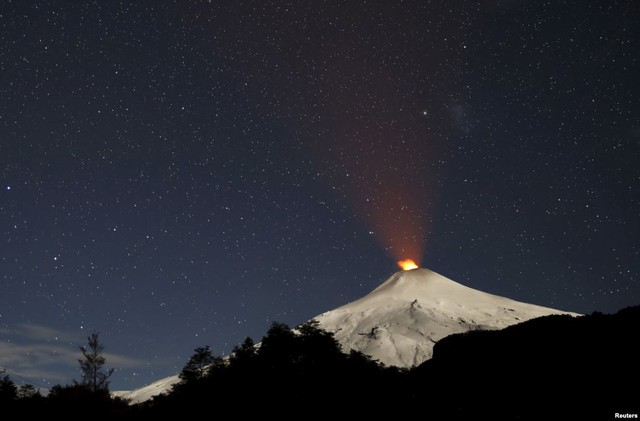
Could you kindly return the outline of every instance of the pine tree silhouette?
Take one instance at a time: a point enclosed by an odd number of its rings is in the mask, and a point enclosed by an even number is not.
[[[114,368],[106,370],[103,368],[107,360],[103,355],[104,347],[99,341],[99,333],[92,333],[88,338],[88,347],[82,346],[80,348],[83,358],[78,360],[82,376],[81,382],[79,384],[86,387],[93,392],[104,391],[108,391],[110,376],[114,373]]]

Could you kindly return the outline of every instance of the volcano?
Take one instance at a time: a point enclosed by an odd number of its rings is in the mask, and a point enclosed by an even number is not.
[[[358,350],[389,366],[408,367],[415,366],[431,358],[434,344],[448,335],[475,330],[499,329],[531,319],[552,314],[577,314],[520,302],[487,293],[464,286],[428,269],[418,268],[397,272],[364,297],[315,317],[323,329],[332,332],[344,351]],[[178,380],[178,376],[171,376],[136,390],[113,393],[131,400],[133,404],[169,390]]]
[[[474,330],[499,329],[534,318],[554,314],[577,314],[521,302],[490,294],[464,286],[428,269],[420,268],[395,273],[378,287],[364,297],[336,309],[323,313],[315,318],[325,330],[332,332],[345,351],[354,350],[360,351],[389,366],[408,367],[415,366],[431,358],[434,343],[449,335]]]

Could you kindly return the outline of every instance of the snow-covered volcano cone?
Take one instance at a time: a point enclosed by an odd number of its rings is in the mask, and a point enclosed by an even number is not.
[[[387,365],[406,367],[417,365],[430,358],[434,343],[451,334],[480,329],[498,329],[537,317],[553,314],[568,314],[563,311],[520,302],[469,288],[427,269],[419,268],[397,272],[366,296],[336,309],[323,313],[315,318],[325,330],[332,332],[345,351],[352,349],[360,351]]]

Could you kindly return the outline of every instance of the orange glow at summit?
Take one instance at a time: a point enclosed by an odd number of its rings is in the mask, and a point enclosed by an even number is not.
[[[398,266],[403,270],[405,270],[405,271],[419,268],[419,267],[415,262],[414,260],[410,259],[405,259],[397,262]]]

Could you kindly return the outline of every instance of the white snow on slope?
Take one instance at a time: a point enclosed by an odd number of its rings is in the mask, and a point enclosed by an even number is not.
[[[320,315],[315,318],[325,330],[332,332],[345,351],[352,349],[358,350],[389,366],[408,367],[420,364],[431,357],[434,343],[449,335],[474,330],[498,329],[537,317],[553,314],[567,314],[562,311],[516,301],[469,288],[427,269],[422,268],[396,273],[369,294],[360,299]]]
[[[396,273],[366,296],[348,304],[315,317],[322,328],[333,333],[345,352],[354,349],[362,352],[387,365],[402,367],[409,367],[420,364],[431,357],[434,343],[451,334],[475,330],[498,329],[534,318],[552,314],[576,314],[516,301],[469,288],[427,269],[422,268]],[[168,391],[179,380],[178,376],[171,376],[141,388],[131,391],[114,392],[115,395],[127,398],[133,403],[143,402],[158,394]]]
[[[161,379],[150,384],[131,391],[116,391],[112,392],[112,395],[130,400],[130,404],[134,404],[146,401],[159,394],[169,391],[173,385],[180,380],[178,374]]]

